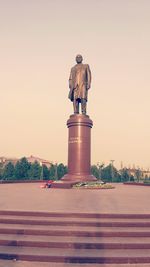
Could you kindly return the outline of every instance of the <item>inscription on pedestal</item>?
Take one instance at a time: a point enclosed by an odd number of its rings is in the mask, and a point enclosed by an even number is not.
[[[70,137],[69,140],[69,144],[78,143],[82,143],[82,142],[81,138],[77,137]]]

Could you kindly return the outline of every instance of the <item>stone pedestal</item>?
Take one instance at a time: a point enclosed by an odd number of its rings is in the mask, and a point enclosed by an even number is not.
[[[67,174],[60,180],[63,181],[77,182],[80,181],[93,181],[97,180],[91,173],[91,129],[93,125],[93,123],[89,116],[80,114],[75,114],[70,116],[70,118],[67,122],[68,129],[69,131],[68,146],[68,174]]]

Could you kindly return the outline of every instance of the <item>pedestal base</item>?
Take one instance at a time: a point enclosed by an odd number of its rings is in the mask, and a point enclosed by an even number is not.
[[[79,175],[75,175],[68,174],[64,175],[62,179],[61,180],[61,181],[80,182],[92,181],[96,181],[97,180],[96,177],[95,177],[91,174]]]
[[[78,182],[66,181],[59,180],[61,181],[56,181],[52,183],[51,188],[66,189],[71,189],[73,186],[74,185]]]
[[[97,180],[91,173],[91,129],[93,125],[93,123],[91,119],[90,119],[88,115],[78,114],[72,114],[67,122],[68,130],[68,174],[65,175],[61,180],[61,181],[76,182],[96,181]]]

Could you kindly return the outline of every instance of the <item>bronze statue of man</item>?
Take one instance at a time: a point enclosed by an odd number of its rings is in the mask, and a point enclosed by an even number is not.
[[[80,113],[79,112],[79,103],[81,103],[81,108],[82,114],[86,114],[86,105],[88,97],[88,91],[91,85],[91,72],[88,64],[84,64],[82,63],[83,59],[81,55],[77,55],[76,57],[76,61],[77,63],[75,66],[71,68],[71,71],[69,79],[69,86],[70,90],[69,95],[69,99],[73,102],[74,112],[76,114]]]

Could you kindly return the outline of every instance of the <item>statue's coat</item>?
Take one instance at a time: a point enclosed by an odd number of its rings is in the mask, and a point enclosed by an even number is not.
[[[87,102],[88,96],[88,89],[90,88],[91,82],[91,72],[88,64],[84,64],[80,63],[82,64],[76,64],[71,70],[70,76],[69,79],[69,86],[70,90],[68,98],[72,101],[75,99],[85,99]]]

